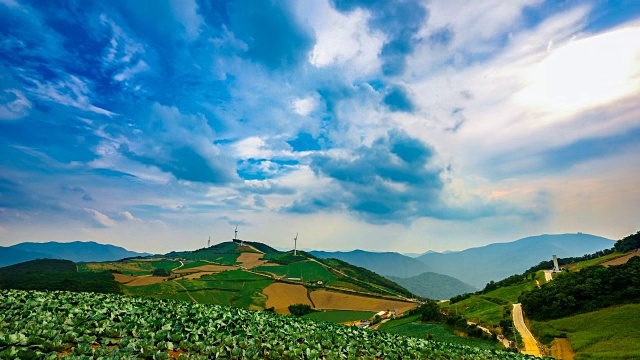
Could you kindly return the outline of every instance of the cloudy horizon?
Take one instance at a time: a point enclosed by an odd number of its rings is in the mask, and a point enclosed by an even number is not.
[[[115,3],[0,0],[0,60],[0,247],[26,241],[95,241],[153,253],[193,249],[231,239],[237,224],[242,238],[287,249],[298,232],[300,247],[322,250],[356,250],[411,252],[458,250],[547,233],[589,233],[617,240],[640,229],[640,5],[633,0],[601,1],[486,0],[475,2],[434,0],[372,1],[344,0],[277,1],[136,1]]]

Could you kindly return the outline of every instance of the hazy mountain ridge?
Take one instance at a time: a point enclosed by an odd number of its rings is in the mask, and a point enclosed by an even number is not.
[[[386,277],[414,293],[421,296],[436,300],[446,300],[456,295],[478,291],[478,289],[453,277],[432,272],[426,272],[415,276],[406,278],[391,276]]]
[[[615,243],[612,240],[593,235],[579,233],[575,234],[543,235],[533,236],[506,243],[497,243],[447,254],[432,253],[424,255],[416,259],[425,263],[426,271],[431,271],[451,276],[480,289],[490,281],[502,279],[511,275],[520,273],[544,260],[550,260],[552,256],[565,257],[579,256],[612,247]]]
[[[119,260],[123,258],[141,256],[146,256],[151,254],[134,252],[121,247],[108,244],[101,244],[94,242],[89,242],[76,241],[67,243],[53,242],[38,243],[32,242],[27,242],[21,243],[7,247],[0,247],[0,267],[12,265],[31,260],[45,258],[70,260],[76,262],[95,262]]]
[[[335,258],[370,270],[384,276],[408,277],[420,274],[426,271],[424,264],[420,261],[410,257],[394,252],[370,252],[362,250],[353,250],[355,251],[343,252],[310,251],[311,254],[319,258]]]

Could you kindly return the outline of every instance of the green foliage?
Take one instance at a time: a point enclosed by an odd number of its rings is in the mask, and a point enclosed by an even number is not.
[[[76,266],[73,262],[67,260],[39,259],[6,267],[0,269],[0,288],[5,289],[40,290],[91,291],[105,293],[121,293],[120,284],[115,281],[112,273],[107,271],[96,273],[77,273]]]
[[[542,320],[555,319],[595,310],[617,304],[640,302],[640,257],[633,257],[625,264],[607,267],[597,266],[584,268],[578,272],[566,273],[541,287],[521,295],[520,299],[523,309],[529,318],[536,320]]]
[[[631,304],[627,305],[616,306],[592,312],[545,322],[533,321],[532,332],[544,343],[549,344],[554,338],[559,337],[567,338],[576,352],[576,359],[631,359],[640,358],[640,328],[637,323],[640,316],[640,304]]]
[[[419,321],[429,323],[438,323],[445,324],[451,328],[465,333],[470,336],[480,338],[491,337],[474,324],[469,324],[464,316],[451,311],[443,312],[437,302],[430,299],[419,306],[407,312],[407,316],[417,316]]]
[[[166,269],[158,268],[160,269],[154,269],[152,273],[153,276],[169,276],[171,273],[171,271]]]
[[[51,259],[37,259],[1,268],[0,269],[0,274],[12,274],[26,272],[77,272],[76,264],[69,260]]]
[[[451,298],[449,302],[450,304],[454,304],[461,301],[465,300],[469,298],[474,294],[470,293],[465,293],[463,294],[457,295]]]
[[[311,320],[225,307],[105,294],[0,290],[0,356],[4,358],[58,358],[57,349],[70,348],[73,355],[93,357],[124,358],[168,358],[168,350],[180,351],[188,358],[200,358],[297,359],[379,358],[398,359],[436,358],[445,359],[525,359],[527,356],[461,345],[443,343],[326,323],[319,323]]]
[[[403,324],[387,330],[389,333],[420,338],[427,338],[443,342],[470,346],[487,349],[491,349],[495,348],[495,342],[476,338],[470,338],[460,337],[443,325],[436,324],[417,323],[413,322],[411,323]]]
[[[292,315],[297,316],[302,316],[314,312],[310,305],[306,304],[293,304],[288,306],[288,308]]]
[[[245,244],[253,246],[256,249],[266,254],[278,254],[282,253],[282,252],[271,247],[263,243],[258,242],[244,241]]]
[[[335,323],[340,323],[353,321],[360,320],[364,320],[369,319],[375,315],[375,312],[361,311],[338,310],[334,311],[317,311],[303,316],[304,318],[311,319],[318,321],[323,321]]]
[[[299,251],[295,256],[293,252],[279,253],[275,253],[267,254],[262,258],[270,261],[268,262],[276,263],[282,265],[287,265],[302,261],[306,261],[310,258],[316,258],[309,254]]]
[[[636,233],[628,236],[622,239],[617,241],[614,246],[615,250],[619,252],[624,253],[636,249],[640,248],[640,230]]]
[[[337,277],[318,262],[307,260],[304,261],[299,261],[291,263],[287,265],[273,266],[261,266],[255,268],[252,270],[270,273],[280,276],[285,276],[291,278],[299,278],[306,283],[313,282],[322,281],[326,284],[331,284]]]

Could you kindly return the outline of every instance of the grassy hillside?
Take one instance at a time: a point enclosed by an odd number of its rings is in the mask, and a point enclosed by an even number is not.
[[[607,308],[597,311],[545,322],[533,321],[532,331],[537,338],[548,346],[555,337],[566,337],[576,353],[576,360],[589,359],[633,359],[640,358],[640,326],[637,325],[640,318],[640,304],[630,304]]]
[[[477,289],[459,280],[449,276],[430,272],[426,272],[419,275],[407,278],[403,278],[391,276],[387,276],[388,279],[393,281],[409,290],[417,295],[432,299],[440,300],[449,299],[454,296],[466,293],[475,292]]]

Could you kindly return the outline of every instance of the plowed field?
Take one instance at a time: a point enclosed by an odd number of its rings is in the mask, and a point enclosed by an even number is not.
[[[127,283],[132,281],[136,279],[138,277],[126,275],[117,273],[113,273],[115,280],[116,281],[120,283]]]
[[[349,294],[325,290],[313,291],[310,295],[317,309],[330,310],[347,310],[368,311],[379,312],[377,311],[397,309],[401,312],[408,310],[417,306],[417,304],[409,302],[389,300]]]
[[[142,286],[154,284],[159,283],[164,281],[169,278],[168,277],[156,276],[138,276],[140,277],[135,277],[135,279],[125,284],[125,286]]]
[[[184,273],[205,272],[220,272],[228,270],[233,270],[238,268],[235,266],[219,265],[215,265],[211,264],[213,265],[205,265],[197,267],[182,270],[178,270],[174,272],[182,274]]]
[[[600,265],[602,265],[606,267],[614,265],[619,265],[624,264],[631,258],[636,256],[640,256],[640,252],[638,248],[632,252],[628,254],[621,257],[616,258],[609,261],[604,262]]]
[[[294,304],[305,304],[312,305],[307,296],[307,289],[301,285],[282,283],[273,283],[264,289],[263,292],[267,297],[266,308],[274,307],[276,313],[283,314],[290,314],[287,306]]]
[[[191,274],[190,274],[180,277],[180,279],[198,279],[203,276],[205,275],[209,275],[214,273],[216,272],[206,271],[202,271],[204,272],[199,272]]]
[[[240,255],[237,259],[237,261],[241,263],[242,265],[243,266],[250,269],[255,267],[260,266],[267,262],[267,260],[261,260],[259,259],[265,255],[261,253],[253,253],[245,252]]]

